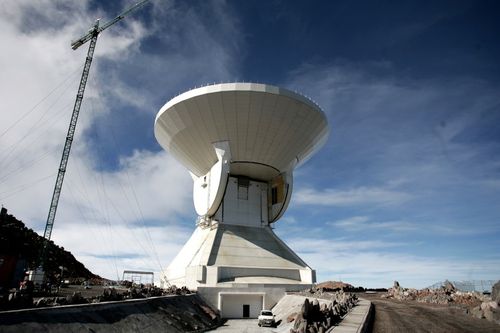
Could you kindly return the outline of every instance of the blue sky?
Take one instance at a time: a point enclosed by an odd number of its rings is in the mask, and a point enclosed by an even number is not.
[[[424,287],[441,280],[500,279],[500,43],[499,3],[492,1],[409,1],[387,2],[343,1],[177,1],[157,0],[104,32],[99,38],[52,238],[72,252],[94,272],[113,279],[126,269],[158,270],[167,265],[194,229],[195,214],[191,199],[191,180],[186,170],[157,144],[153,134],[154,117],[161,106],[174,96],[196,86],[217,82],[251,81],[277,85],[301,92],[318,103],[327,115],[331,130],[327,144],[307,163],[296,170],[293,199],[285,216],[275,226],[275,231],[317,271],[319,281],[333,279],[370,287],[389,287],[397,279],[403,286]],[[107,21],[131,3],[124,1],[43,1],[35,3],[27,0],[0,6],[0,36],[8,48],[0,54],[2,101],[0,131],[0,202],[33,229],[43,232],[58,163],[87,47],[72,51],[69,42],[83,34],[98,16]]]

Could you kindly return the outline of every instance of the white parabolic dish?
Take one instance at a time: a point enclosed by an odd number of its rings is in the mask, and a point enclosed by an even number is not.
[[[218,160],[213,147],[214,142],[228,141],[231,153],[231,174],[242,174],[266,181],[286,170],[292,171],[294,167],[304,162],[325,143],[329,131],[326,117],[318,105],[300,94],[271,85],[250,83],[226,83],[207,86],[188,91],[174,98],[164,105],[158,113],[155,122],[154,130],[156,138],[163,148],[167,150],[195,175],[199,177],[205,175]]]

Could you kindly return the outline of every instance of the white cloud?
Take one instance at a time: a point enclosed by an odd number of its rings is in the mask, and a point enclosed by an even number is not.
[[[294,195],[294,202],[298,204],[302,204],[324,206],[348,206],[369,204],[380,205],[396,205],[407,201],[411,199],[413,195],[403,192],[390,189],[371,187],[359,187],[343,190],[331,189],[317,190],[312,188],[298,189]]]
[[[307,253],[315,253],[319,251],[343,253],[352,253],[372,249],[386,249],[406,245],[405,243],[374,240],[348,240],[341,238],[333,239],[318,238],[313,241],[309,238],[303,237],[305,238],[291,238],[290,243],[296,251]]]
[[[398,280],[404,287],[424,288],[436,282],[448,279],[457,280],[486,279],[498,279],[497,268],[500,264],[500,258],[496,257],[488,259],[469,259],[450,257],[410,255],[400,250],[399,247],[407,247],[411,244],[389,242],[367,241],[365,242],[315,238],[294,238],[289,240],[289,244],[312,268],[317,270],[318,281],[333,280],[342,280],[358,286],[371,287],[391,287],[394,280]]]
[[[119,165],[113,170],[106,169],[107,160],[99,160],[95,150],[101,141],[88,135],[95,126],[126,118],[130,109],[150,112],[153,124],[154,114],[170,96],[201,78],[206,82],[230,77],[234,67],[232,53],[237,51],[237,45],[208,29],[201,16],[192,11],[187,14],[190,24],[173,8],[167,16],[160,15],[160,10],[167,10],[169,2],[153,2],[152,21],[142,23],[132,15],[100,35],[81,111],[53,231],[53,240],[70,251],[94,273],[111,278],[115,277],[113,262],[105,258],[123,255],[117,264],[119,271],[136,267],[158,270],[156,254],[165,268],[194,227],[194,209],[192,203],[192,181],[187,171],[167,153],[129,147],[130,154],[117,156],[106,147],[110,159],[119,159]],[[117,13],[90,12],[88,2],[47,1],[17,1],[0,7],[0,38],[6,47],[0,54],[0,88],[3,92],[1,109],[0,136],[0,203],[29,227],[43,233],[58,166],[88,44],[73,52],[69,42],[85,33],[97,17],[103,17],[102,23]],[[144,40],[153,35],[159,39],[185,36],[172,43],[162,43],[163,51],[158,53],[141,50]],[[239,32],[221,2],[211,9],[220,17],[220,23],[235,35]],[[132,135],[146,135],[151,128],[138,128]],[[156,142],[148,142],[147,147],[157,147]],[[166,19],[173,30],[165,30]],[[156,251],[150,245],[152,240]]]
[[[370,219],[369,217],[365,216],[355,216],[339,220],[332,222],[327,222],[327,224],[334,225],[341,227],[357,227],[358,225],[362,225],[369,221]]]
[[[421,229],[417,224],[404,221],[387,221],[381,222],[371,221],[370,217],[364,216],[354,216],[349,218],[333,221],[328,222],[325,224],[337,227],[352,231],[367,230],[367,229],[376,230],[382,230],[386,232],[397,232],[416,231]]]
[[[441,220],[428,221],[426,220],[419,223],[402,220],[388,221],[378,221],[367,216],[355,216],[347,218],[333,221],[325,222],[326,225],[340,228],[349,232],[372,231],[384,232],[384,234],[393,233],[419,235],[425,235],[431,233],[435,235],[446,236],[471,236],[483,234],[489,234],[498,230],[498,226],[485,224],[481,228],[473,227],[459,227],[455,224],[450,225]]]
[[[85,224],[61,224],[55,231],[53,241],[74,253],[78,253],[77,259],[81,261],[94,272],[104,277],[113,279],[117,278],[117,271],[120,279],[124,270],[136,270],[153,271],[155,275],[155,281],[159,280],[159,271],[166,268],[166,263],[170,262],[190,235],[190,228],[178,225],[173,221],[166,220],[165,224],[145,229],[138,225],[133,226],[120,224],[116,225],[112,222],[108,224],[104,222],[100,224],[91,223]],[[155,253],[159,254],[158,258]]]

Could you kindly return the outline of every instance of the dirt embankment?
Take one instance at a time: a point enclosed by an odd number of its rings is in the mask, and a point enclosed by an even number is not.
[[[174,333],[181,332],[199,332],[217,327],[220,323],[219,314],[214,311],[198,296],[194,295],[152,297],[145,299],[59,307],[13,311],[0,313],[0,332],[84,332],[170,332]]]

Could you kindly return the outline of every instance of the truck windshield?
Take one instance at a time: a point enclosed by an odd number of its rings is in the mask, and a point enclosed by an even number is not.
[[[273,316],[272,312],[270,311],[263,311],[262,310],[261,315],[268,316]]]

